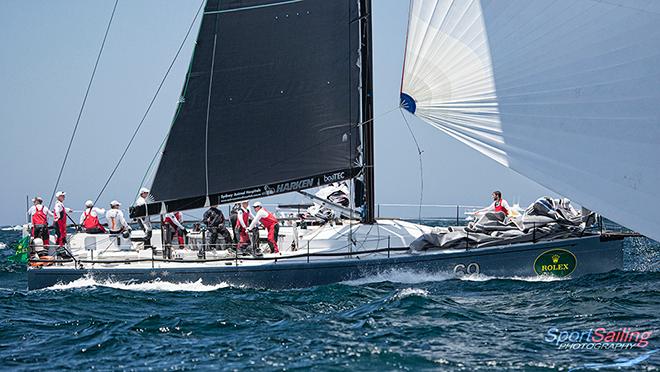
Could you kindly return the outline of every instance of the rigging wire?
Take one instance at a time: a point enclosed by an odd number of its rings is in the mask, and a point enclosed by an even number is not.
[[[186,42],[195,23],[206,1],[204,0],[201,3],[176,53],[164,75],[146,110],[119,159],[102,188],[98,195],[94,200],[94,204],[96,204],[110,182],[112,178],[121,164],[131,145],[135,139],[139,131],[150,111],[168,76]]]
[[[418,217],[420,225],[423,218],[421,218],[422,212],[423,198],[424,188],[423,165],[423,160],[422,158],[423,150],[421,150],[420,146],[404,113],[402,107],[400,107],[400,112],[409,131],[411,135],[415,145],[417,149],[419,162],[420,184],[420,193],[419,202]]]
[[[55,185],[52,192],[48,206],[51,207],[58,186],[70,152],[84,109],[97,69],[107,38],[116,10],[118,4],[118,0],[115,0],[111,16],[108,22],[100,48],[86,90],[72,133],[58,175]]]

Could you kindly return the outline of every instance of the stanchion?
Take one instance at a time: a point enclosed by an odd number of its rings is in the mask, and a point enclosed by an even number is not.
[[[391,236],[388,235],[388,249],[387,254],[388,252],[388,258],[390,258],[390,250],[391,246],[390,242],[391,240]]]

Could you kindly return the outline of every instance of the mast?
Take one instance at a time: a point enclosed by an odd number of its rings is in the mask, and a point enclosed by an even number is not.
[[[360,0],[360,9],[362,10],[361,25],[362,30],[361,35],[361,70],[362,88],[361,92],[362,96],[361,103],[362,122],[363,162],[365,190],[365,211],[362,222],[366,224],[371,224],[375,223],[374,156],[373,127],[373,83],[372,40],[372,27],[371,0]]]

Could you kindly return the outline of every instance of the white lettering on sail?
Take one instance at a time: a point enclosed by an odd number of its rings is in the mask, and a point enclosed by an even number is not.
[[[337,172],[332,174],[323,176],[324,183],[328,183],[335,182],[341,180],[343,180],[345,177],[345,172]]]

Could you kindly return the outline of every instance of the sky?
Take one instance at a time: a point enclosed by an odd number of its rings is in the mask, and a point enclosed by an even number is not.
[[[4,0],[0,2],[0,158],[2,162],[0,225],[12,225],[25,221],[26,196],[40,195],[49,201],[79,111],[115,0],[83,0],[41,1]],[[96,198],[139,122],[187,31],[199,6],[200,1],[120,0],[58,189],[67,192],[67,206],[80,211],[85,200]],[[417,207],[394,207],[385,204],[420,204],[420,171],[417,148],[398,108],[408,8],[408,0],[373,0],[376,202],[381,204],[381,215],[416,216]],[[525,206],[541,196],[556,194],[471,149],[406,112],[413,132],[423,152],[423,205],[487,205],[492,190],[501,190],[507,200]],[[132,203],[150,162],[168,132],[193,48],[197,22],[129,152],[98,202],[102,206],[117,198],[126,208]],[[426,207],[423,215],[449,216],[456,212],[454,208]],[[265,199],[266,203],[306,201],[296,194]]]

